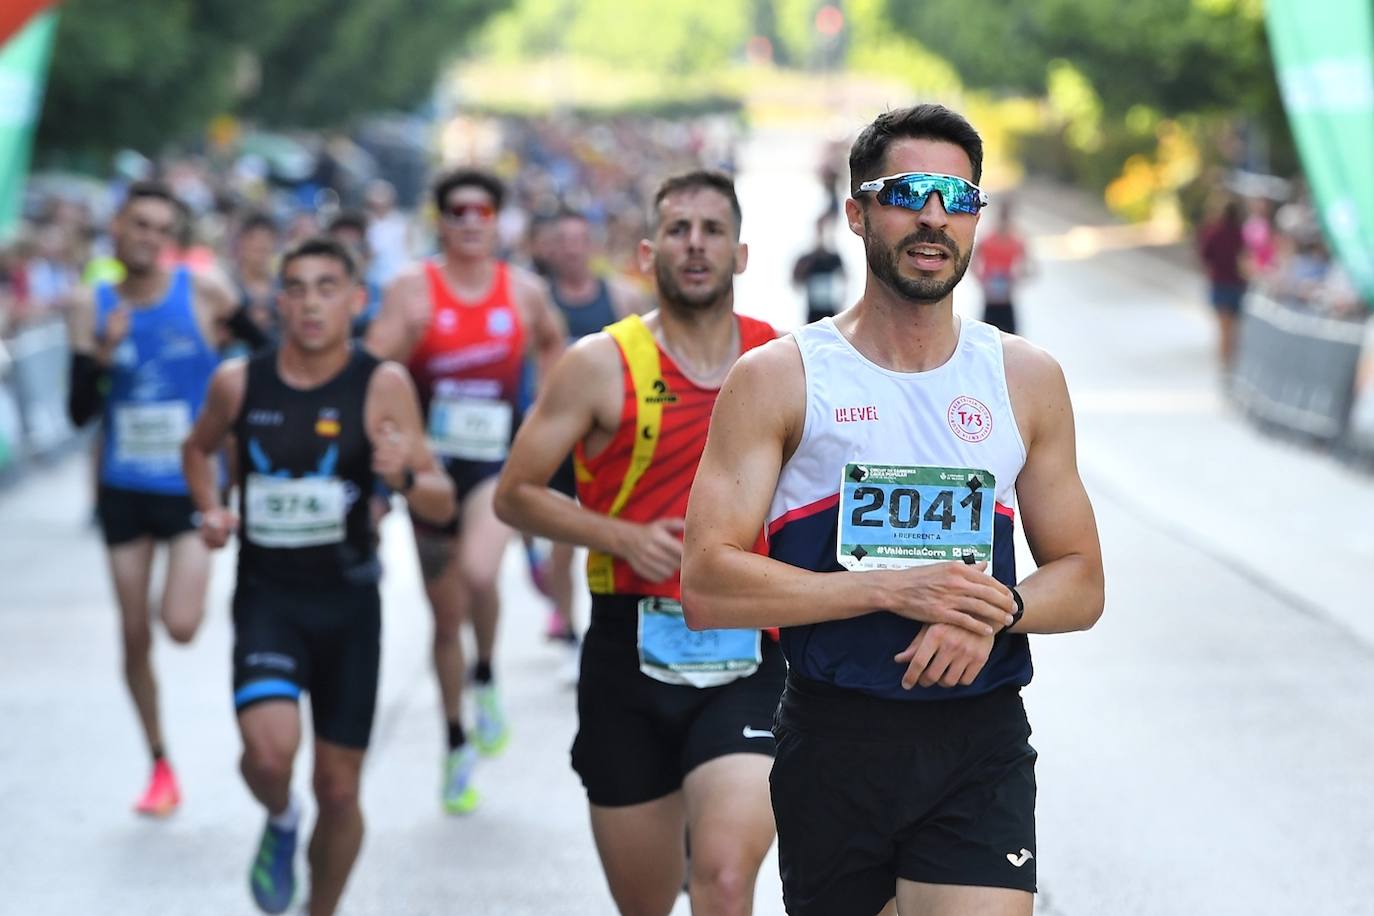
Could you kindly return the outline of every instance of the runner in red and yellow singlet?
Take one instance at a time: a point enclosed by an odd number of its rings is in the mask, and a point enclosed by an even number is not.
[[[776,337],[771,326],[734,314],[733,276],[744,269],[748,249],[739,242],[740,210],[731,180],[715,172],[694,172],[666,180],[655,197],[653,238],[640,243],[641,266],[655,273],[659,309],[644,316],[632,315],[577,343],[554,369],[516,439],[496,494],[499,516],[528,533],[589,547],[588,576],[593,605],[578,685],[579,728],[571,759],[587,790],[594,836],[615,904],[621,912],[669,912],[687,874],[694,913],[749,912],[755,877],[775,835],[767,788],[774,745],[770,727],[785,675],[779,646],[756,628],[691,633],[684,623],[678,579],[682,555],[683,518],[714,402],[726,373],[741,354]],[[569,453],[575,453],[580,504],[548,484]],[[683,848],[686,834],[691,838],[690,869]]]
[[[478,800],[470,782],[478,751],[495,754],[506,744],[508,731],[493,681],[493,656],[499,612],[497,573],[510,532],[494,515],[491,496],[520,418],[520,379],[525,359],[532,359],[542,375],[564,348],[564,329],[542,279],[496,259],[496,217],[504,197],[504,185],[489,173],[463,168],[440,177],[433,194],[439,214],[440,257],[403,271],[386,291],[381,311],[367,331],[367,348],[380,357],[406,362],[418,385],[431,446],[454,480],[460,509],[455,524],[443,529],[415,523],[416,540],[427,592],[435,617],[434,659],[447,723],[448,745],[442,784],[443,805],[451,813],[470,813]],[[463,657],[458,623],[465,618],[472,620],[478,657],[473,672],[477,713],[472,745],[462,726]]]

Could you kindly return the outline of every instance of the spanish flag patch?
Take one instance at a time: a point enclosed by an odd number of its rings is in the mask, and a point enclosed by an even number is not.
[[[322,415],[317,420],[315,427],[315,431],[318,436],[326,438],[336,438],[339,436],[341,429],[340,421],[335,416]]]

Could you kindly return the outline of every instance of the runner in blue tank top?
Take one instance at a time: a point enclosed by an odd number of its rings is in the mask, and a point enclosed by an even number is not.
[[[154,762],[151,783],[135,807],[141,814],[167,815],[179,805],[180,792],[167,759],[158,714],[158,690],[150,662],[151,635],[149,608],[150,572],[156,542],[168,543],[168,563],[159,614],[170,637],[179,644],[189,642],[200,624],[209,571],[209,554],[194,533],[193,511],[180,468],[180,449],[203,399],[220,347],[236,332],[250,342],[259,341],[231,289],[181,268],[170,272],[157,266],[161,250],[173,238],[180,214],[172,192],[158,183],[135,183],[111,225],[116,257],[125,269],[125,279],[117,286],[102,284],[84,293],[71,312],[72,375],[69,406],[73,422],[79,426],[98,416],[103,419],[97,509],[121,614],[125,676]]]
[[[547,264],[551,295],[567,326],[569,344],[595,333],[632,313],[643,314],[654,308],[655,303],[628,283],[599,274],[592,266],[593,243],[591,223],[581,211],[563,209],[552,218]],[[554,607],[546,628],[549,638],[566,642],[571,647],[571,660],[563,674],[563,679],[576,683],[579,653],[575,625],[572,616],[574,546],[555,542],[545,559],[532,566],[536,585],[552,602]],[[573,463],[570,455],[554,474],[549,485],[570,498],[577,497]]]
[[[1087,629],[1100,617],[1104,601],[1102,560],[1092,508],[1076,468],[1073,418],[1062,370],[1048,354],[1019,338],[953,313],[953,290],[967,268],[985,195],[979,188],[983,141],[965,118],[937,104],[883,113],[861,133],[850,152],[851,196],[844,207],[850,231],[864,240],[868,270],[863,295],[854,307],[744,355],[724,382],[687,513],[682,584],[685,615],[693,628],[780,626],[790,672],[773,728],[778,742],[771,786],[785,903],[793,916],[868,916],[894,905],[899,916],[1031,916],[1035,889],[1035,758],[1020,690],[1032,676],[1027,635]],[[1018,579],[1011,542],[1018,509],[1038,570]]]

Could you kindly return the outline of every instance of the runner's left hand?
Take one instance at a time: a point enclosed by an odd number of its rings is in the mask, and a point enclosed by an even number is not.
[[[893,658],[896,663],[908,662],[908,668],[902,679],[902,687],[909,690],[918,684],[923,687],[969,685],[976,679],[988,659],[994,640],[994,636],[977,634],[963,628],[947,624],[926,624],[909,646]]]
[[[379,427],[378,433],[373,442],[373,472],[383,479],[392,490],[400,491],[404,485],[404,471],[408,464],[409,454],[408,442],[394,422],[390,420],[383,420]]]

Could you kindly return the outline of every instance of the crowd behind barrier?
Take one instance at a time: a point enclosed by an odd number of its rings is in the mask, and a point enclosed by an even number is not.
[[[1364,462],[1374,459],[1374,322],[1369,321],[1370,309],[1343,268],[1329,255],[1314,208],[1301,182],[1266,182],[1267,194],[1220,195],[1200,232],[1200,254],[1210,276],[1217,277],[1217,258],[1225,258],[1228,246],[1215,241],[1228,232],[1224,210],[1229,202],[1236,211],[1244,198],[1244,217],[1228,229],[1235,235],[1239,271],[1244,283],[1230,391],[1240,409],[1263,427],[1302,437]],[[1258,186],[1253,180],[1233,183],[1238,190]]]

